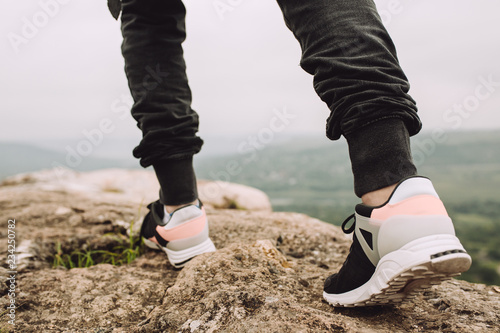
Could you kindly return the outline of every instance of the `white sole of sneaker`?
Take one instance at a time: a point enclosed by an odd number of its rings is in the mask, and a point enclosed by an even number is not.
[[[410,300],[420,293],[441,282],[468,270],[471,264],[471,258],[465,251],[459,240],[455,236],[442,234],[424,237],[413,241],[381,258],[371,279],[363,285],[351,291],[341,294],[333,294],[323,293],[323,297],[327,302],[336,307],[353,307],[379,305],[399,303]]]
[[[177,251],[172,250],[163,247],[149,240],[144,238],[145,245],[151,248],[161,250],[166,253],[170,263],[176,268],[180,268],[184,267],[187,262],[191,259],[198,255],[209,252],[215,252],[216,248],[210,238],[207,239],[203,242],[197,245],[183,250]]]
[[[167,248],[161,248],[167,255],[170,262],[174,267],[179,268],[183,267],[189,260],[198,255],[205,253],[217,251],[213,243],[209,237],[203,242],[195,246],[182,250],[177,251],[171,250]]]

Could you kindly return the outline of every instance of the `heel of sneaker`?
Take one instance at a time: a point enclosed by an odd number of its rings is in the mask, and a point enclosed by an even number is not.
[[[401,248],[386,255],[380,260],[376,270],[384,273],[380,275],[388,277],[394,276],[406,270],[425,264],[437,274],[443,274],[449,276],[453,276],[468,270],[471,264],[471,259],[456,236],[448,234],[438,234],[417,239],[407,244]]]
[[[169,247],[163,249],[167,255],[170,262],[175,268],[180,268],[184,266],[187,262],[196,256],[204,253],[217,251],[213,243],[210,238],[208,238],[200,244],[181,250],[174,250],[167,248]]]
[[[200,233],[192,237],[170,241],[165,248],[162,248],[167,255],[170,262],[174,267],[179,268],[183,267],[188,261],[194,257],[203,253],[216,251],[215,247],[209,236],[209,227],[207,222]]]

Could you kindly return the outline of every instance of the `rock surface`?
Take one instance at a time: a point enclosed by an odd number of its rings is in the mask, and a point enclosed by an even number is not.
[[[500,288],[454,280],[446,282],[406,304],[394,307],[379,307],[352,309],[335,309],[322,301],[322,284],[325,277],[339,269],[348,251],[350,242],[338,228],[301,214],[260,212],[237,209],[208,209],[211,236],[218,250],[214,253],[201,255],[191,261],[180,271],[171,267],[163,253],[150,250],[128,265],[116,266],[101,264],[87,268],[56,269],[51,266],[57,242],[64,249],[106,249],[116,245],[108,233],[125,233],[132,221],[139,221],[146,212],[145,205],[149,202],[135,192],[122,191],[123,184],[137,183],[138,189],[150,175],[145,171],[112,170],[76,175],[89,182],[92,174],[110,180],[105,190],[86,185],[65,187],[50,180],[38,180],[41,174],[23,175],[25,181],[11,180],[0,187],[0,246],[3,264],[7,260],[7,220],[16,219],[16,242],[18,253],[16,332],[500,332]],[[7,269],[0,268],[2,280],[0,304],[4,309],[8,304]],[[3,312],[0,323],[0,332],[14,331]]]

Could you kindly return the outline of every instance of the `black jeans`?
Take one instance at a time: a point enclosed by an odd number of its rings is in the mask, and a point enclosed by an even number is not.
[[[355,192],[358,196],[395,183],[405,177],[417,173],[412,162],[409,145],[409,136],[416,134],[421,128],[414,100],[408,95],[409,83],[398,62],[395,48],[371,0],[278,0],[287,25],[299,42],[302,50],[301,67],[314,77],[314,89],[331,110],[327,122],[326,135],[335,141],[343,135],[348,141],[355,183]],[[181,44],[185,38],[185,8],[181,0],[123,0],[122,26],[123,42],[122,49],[129,86],[135,102],[131,112],[143,134],[142,142],[134,149],[134,156],[140,159],[142,167],[153,165],[162,189],[160,195],[163,203],[172,205],[186,203],[197,198],[196,181],[192,165],[192,156],[200,151],[203,142],[196,134],[198,127],[198,115],[191,109],[191,93],[188,83]]]

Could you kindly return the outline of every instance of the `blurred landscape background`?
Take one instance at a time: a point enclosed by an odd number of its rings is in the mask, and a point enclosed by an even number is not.
[[[352,193],[353,181],[345,141],[332,142],[321,136],[305,135],[281,135],[266,142],[263,135],[228,138],[220,137],[205,137],[205,148],[195,159],[198,178],[228,181],[256,187],[267,193],[275,211],[285,211],[300,212],[339,226],[360,200]],[[500,131],[458,131],[457,132],[423,133],[412,139],[414,158],[421,174],[430,177],[455,224],[457,234],[474,259],[471,270],[463,274],[461,278],[473,282],[500,285],[500,194],[500,156],[499,151]],[[7,142],[0,142],[0,154],[2,161],[0,168],[0,178],[4,179],[11,175],[56,167],[62,167],[85,171],[107,168],[139,168],[138,161],[131,156],[131,151],[135,144],[133,140],[106,140],[89,156],[81,156],[77,149],[82,141],[65,141],[51,140],[35,144]]]

